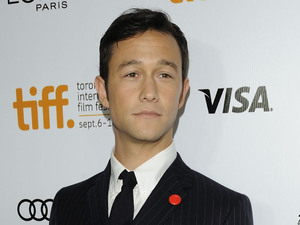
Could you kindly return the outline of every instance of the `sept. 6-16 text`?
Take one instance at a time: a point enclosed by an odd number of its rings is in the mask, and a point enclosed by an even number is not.
[[[93,119],[82,121],[79,122],[79,128],[87,129],[98,128],[107,128],[112,127],[112,123],[111,118],[99,118],[97,119]]]

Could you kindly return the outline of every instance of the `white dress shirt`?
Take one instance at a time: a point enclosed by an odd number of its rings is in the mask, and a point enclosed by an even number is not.
[[[149,196],[152,191],[155,187],[165,172],[173,162],[176,158],[177,155],[175,145],[173,141],[168,147],[151,158],[135,169],[134,172],[137,180],[137,184],[133,190],[134,206],[134,217],[135,217]],[[109,186],[108,197],[108,212],[109,216],[114,200],[121,190],[122,185],[123,181],[118,179],[121,172],[126,168],[114,157],[114,148],[111,155],[111,173]]]

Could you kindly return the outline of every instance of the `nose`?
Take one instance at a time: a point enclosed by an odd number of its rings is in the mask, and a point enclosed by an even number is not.
[[[155,78],[151,77],[145,77],[141,85],[140,97],[140,101],[145,102],[157,102],[159,99],[157,87],[157,85],[155,81]]]

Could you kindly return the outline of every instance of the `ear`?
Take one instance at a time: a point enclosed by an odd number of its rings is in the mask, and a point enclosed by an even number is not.
[[[101,103],[104,107],[109,108],[109,103],[107,95],[107,91],[105,86],[105,82],[101,76],[97,76],[95,79],[95,86]]]
[[[179,109],[184,105],[186,98],[187,93],[189,89],[189,79],[187,78],[186,77],[183,83],[181,96],[179,102],[178,109]]]

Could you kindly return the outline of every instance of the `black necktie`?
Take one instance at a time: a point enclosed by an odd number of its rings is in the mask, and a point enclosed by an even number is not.
[[[133,219],[134,206],[133,201],[133,189],[137,183],[136,178],[134,172],[129,172],[125,170],[120,174],[119,179],[123,179],[123,184],[121,192],[118,194],[113,204],[110,215],[110,224],[113,225],[129,225],[132,223]]]

